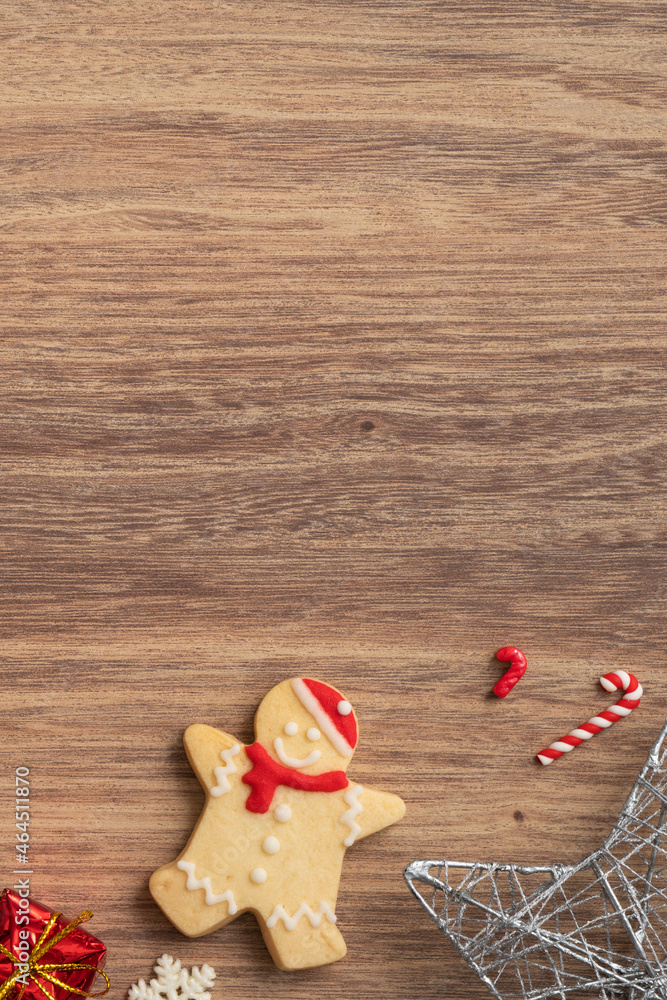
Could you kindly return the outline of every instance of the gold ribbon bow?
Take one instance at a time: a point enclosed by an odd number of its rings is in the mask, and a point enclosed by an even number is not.
[[[43,956],[80,924],[90,919],[93,915],[92,911],[85,911],[63,928],[51,937],[54,926],[61,914],[57,913],[52,914],[30,954],[27,962],[22,962],[0,943],[0,953],[10,960],[14,965],[19,966],[0,987],[0,1000],[6,1000],[16,985],[19,978],[23,978],[26,973],[19,968],[28,966],[28,975],[49,1000],[53,1000],[53,995],[40,983],[39,978],[84,997],[91,998],[104,996],[110,990],[110,981],[108,975],[93,965],[80,962],[45,964],[40,961]],[[107,986],[102,992],[91,993],[65,982],[53,975],[54,971],[77,969],[94,971],[105,979]],[[22,1000],[27,985],[24,981],[16,1000]]]

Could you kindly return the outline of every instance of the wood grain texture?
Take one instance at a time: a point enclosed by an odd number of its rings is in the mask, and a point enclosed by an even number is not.
[[[401,868],[416,857],[526,861],[577,860],[607,833],[665,716],[665,126],[664,4],[656,3],[317,2],[71,2],[4,4],[2,32],[0,379],[3,713],[0,827],[4,871],[13,870],[13,768],[32,768],[34,895],[73,914],[92,904],[118,999],[163,951],[216,968],[222,998],[480,998],[488,996],[411,898]],[[291,975],[275,971],[250,916],[195,943],[173,930],[147,895],[148,875],[182,849],[204,799],[180,745],[183,728],[198,720],[250,739],[253,710],[268,687],[295,673],[319,676],[341,687],[356,705],[363,733],[351,776],[404,796],[409,812],[402,823],[350,850],[337,909],[349,956],[333,967]],[[647,696],[631,719],[547,770],[531,755],[608,703],[596,677],[618,666],[637,672]],[[509,642],[528,653],[529,671],[504,703],[487,693],[502,671],[492,653]]]

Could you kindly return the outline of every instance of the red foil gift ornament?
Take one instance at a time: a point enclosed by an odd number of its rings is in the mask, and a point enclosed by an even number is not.
[[[105,944],[78,926],[92,917],[92,911],[86,911],[69,923],[60,913],[54,913],[30,898],[23,898],[10,889],[5,889],[0,898],[0,1000],[67,1000],[72,996],[103,997],[110,989],[110,979],[101,970],[106,958]],[[106,981],[106,988],[100,992],[88,992],[98,974]]]

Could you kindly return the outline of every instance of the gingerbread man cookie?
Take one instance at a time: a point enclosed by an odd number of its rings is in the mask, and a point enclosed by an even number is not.
[[[204,810],[184,851],[177,860],[157,870],[150,879],[150,891],[161,909],[180,931],[191,937],[202,936],[223,926],[245,911],[254,912],[273,960],[283,970],[310,968],[336,961],[346,954],[345,942],[336,925],[335,907],[345,850],[358,840],[401,820],[406,808],[399,796],[370,789],[347,780],[346,772],[358,739],[357,720],[349,702],[337,690],[318,680],[296,678],[279,683],[263,698],[255,717],[256,742],[247,747],[227,734],[206,725],[194,724],[185,731],[184,742],[189,760],[207,794]]]

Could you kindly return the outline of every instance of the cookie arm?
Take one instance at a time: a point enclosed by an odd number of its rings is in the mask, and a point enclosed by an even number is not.
[[[220,768],[218,773],[235,774],[242,757],[237,756],[243,748],[243,744],[228,734],[209,726],[201,724],[192,724],[185,730],[183,741],[187,756],[200,783],[207,792],[219,784],[215,769]],[[224,751],[230,752],[223,756]]]
[[[397,822],[405,815],[406,807],[402,799],[396,795],[372,789],[352,783],[344,794],[344,800],[351,807],[341,816],[341,821],[349,830],[344,842],[348,847],[356,840],[364,838]]]

